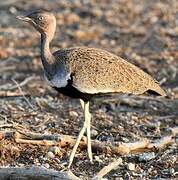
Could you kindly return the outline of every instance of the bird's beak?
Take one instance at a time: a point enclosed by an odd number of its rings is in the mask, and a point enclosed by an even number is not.
[[[26,16],[17,16],[16,18],[23,21],[27,22],[32,21],[31,18],[30,18]]]

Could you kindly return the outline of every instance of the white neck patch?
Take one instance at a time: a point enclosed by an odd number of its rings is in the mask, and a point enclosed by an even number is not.
[[[70,74],[67,74],[66,76],[63,74],[55,74],[51,80],[50,81],[44,73],[44,76],[46,81],[50,86],[59,88],[64,87],[68,84],[68,80],[70,80],[71,79]]]

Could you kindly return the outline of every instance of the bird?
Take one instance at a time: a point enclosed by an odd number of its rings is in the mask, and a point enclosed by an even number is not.
[[[84,123],[79,133],[69,158],[68,168],[70,168],[79,144],[86,130],[87,142],[87,152],[90,162],[93,162],[91,143],[91,134],[90,130],[91,118],[91,114],[89,110],[89,103],[91,99],[97,95],[101,95],[111,93],[123,93],[139,95],[148,91],[152,91],[162,96],[166,96],[166,92],[162,89],[157,81],[138,67],[126,60],[114,54],[102,49],[83,46],[79,46],[60,49],[52,53],[50,49],[50,44],[55,34],[56,28],[56,20],[55,15],[51,12],[42,10],[38,10],[21,16],[17,16],[18,19],[27,22],[35,28],[41,35],[41,41],[40,45],[41,53],[41,61],[43,66],[45,79],[50,86],[63,95],[79,99],[84,113]]]

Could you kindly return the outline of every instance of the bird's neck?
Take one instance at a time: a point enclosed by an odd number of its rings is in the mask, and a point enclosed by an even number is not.
[[[41,58],[45,73],[48,77],[49,74],[49,76],[53,74],[52,70],[52,66],[54,63],[54,57],[51,52],[50,49],[49,45],[50,45],[51,38],[50,38],[45,34],[41,34]]]

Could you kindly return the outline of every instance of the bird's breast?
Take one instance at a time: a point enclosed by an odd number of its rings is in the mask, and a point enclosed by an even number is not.
[[[59,88],[64,87],[68,84],[68,80],[72,79],[70,78],[70,74],[65,75],[63,74],[56,74],[50,78],[48,77],[44,74],[44,76],[46,81],[50,86]]]

